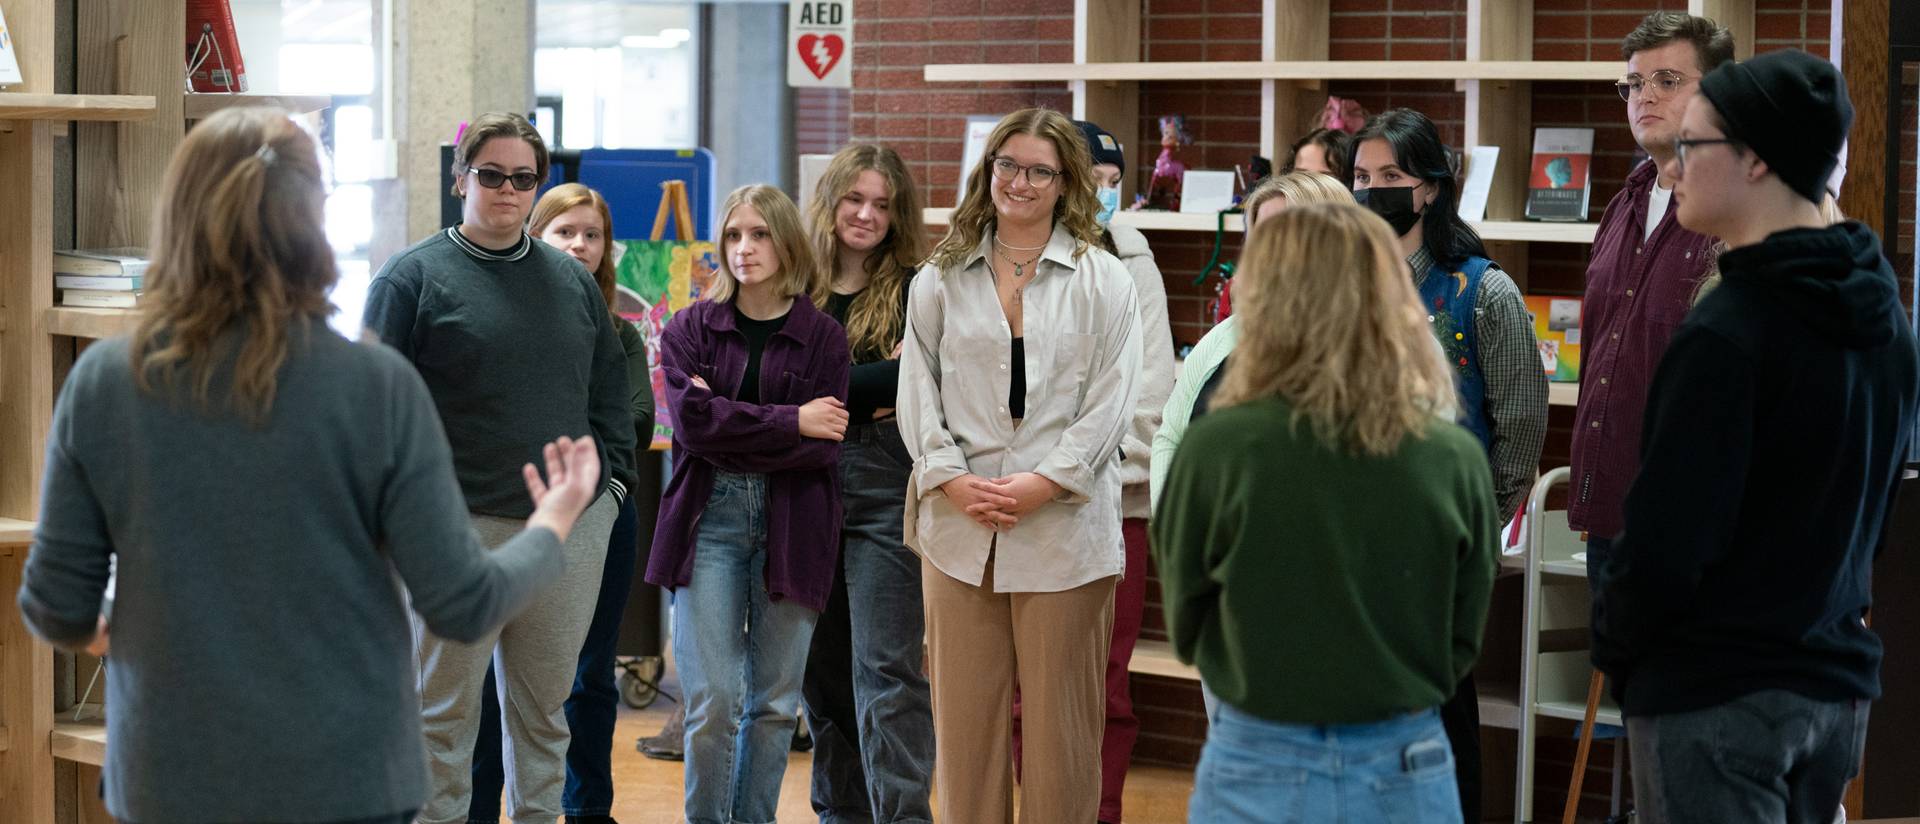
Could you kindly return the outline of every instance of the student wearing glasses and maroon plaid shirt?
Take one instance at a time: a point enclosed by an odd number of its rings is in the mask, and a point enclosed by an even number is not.
[[[1672,182],[1661,169],[1671,157],[1683,114],[1705,73],[1733,59],[1734,41],[1728,30],[1712,20],[1680,13],[1658,12],[1648,15],[1622,43],[1629,74],[1617,85],[1625,102],[1631,133],[1650,159],[1636,167],[1603,214],[1592,251],[1583,306],[1583,377],[1571,449],[1573,490],[1569,510],[1570,526],[1586,533],[1589,567],[1599,569],[1623,525],[1623,503],[1629,485],[1639,470],[1642,416],[1656,365],[1691,304],[1699,283],[1712,267],[1714,239],[1682,228],[1670,206]]]

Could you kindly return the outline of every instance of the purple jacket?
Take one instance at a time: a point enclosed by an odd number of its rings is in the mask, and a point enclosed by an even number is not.
[[[1592,251],[1582,312],[1583,353],[1580,394],[1571,446],[1572,495],[1569,510],[1570,527],[1609,539],[1622,531],[1625,496],[1639,469],[1643,417],[1654,372],[1674,333],[1687,314],[1698,286],[1711,266],[1713,240],[1679,226],[1673,203],[1649,238],[1645,234],[1649,196],[1658,177],[1655,164],[1645,161],[1630,174],[1623,190],[1612,199],[1602,217]]]
[[[662,364],[673,426],[672,473],[662,500],[645,576],[647,582],[673,590],[690,582],[698,522],[711,494],[715,470],[767,474],[766,573],[770,598],[786,598],[814,610],[823,610],[837,569],[841,512],[838,442],[801,437],[798,427],[798,406],[824,395],[846,400],[851,360],[843,328],[804,297],[795,300],[784,327],[769,340],[761,359],[760,404],[736,402],[727,397],[744,377],[748,358],[747,338],[738,331],[732,304],[702,300],[677,313],[662,336]],[[692,376],[702,377],[714,390],[692,384]]]

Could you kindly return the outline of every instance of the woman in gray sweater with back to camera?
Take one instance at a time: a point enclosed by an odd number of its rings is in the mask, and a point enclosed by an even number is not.
[[[105,340],[85,350],[62,388],[49,434],[41,514],[18,603],[31,630],[57,646],[105,654],[112,631],[105,797],[110,814],[131,822],[404,822],[429,791],[407,606],[437,635],[467,641],[485,638],[562,575],[561,545],[601,482],[596,443],[564,438],[544,446],[545,482],[530,463],[520,470],[533,507],[524,528],[487,553],[471,531],[440,418],[415,369],[387,348],[346,342],[326,325],[335,267],[322,225],[324,193],[313,140],[276,109],[235,107],[199,123],[176,151],[163,185],[142,320],[133,337]],[[117,561],[117,596],[110,611],[103,599]]]

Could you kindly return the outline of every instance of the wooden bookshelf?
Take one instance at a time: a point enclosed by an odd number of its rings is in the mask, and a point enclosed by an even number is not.
[[[307,114],[324,110],[332,106],[332,97],[325,95],[308,95],[189,93],[183,96],[183,109],[185,120],[203,119],[222,109],[238,106],[271,106],[281,108],[294,115]]]
[[[156,111],[156,98],[147,95],[0,93],[0,121],[12,120],[79,121],[126,121],[151,118]]]
[[[1288,61],[1240,61],[977,64],[931,64],[924,67],[924,79],[929,82],[991,82],[1240,81],[1273,80],[1298,81],[1315,88],[1324,81],[1351,80],[1616,81],[1624,72],[1621,62],[1496,60],[1474,61],[1354,61],[1296,60]]]
[[[99,339],[131,333],[138,324],[140,316],[138,309],[88,308],[56,306],[47,309],[45,313],[47,331],[51,334],[78,338]]]

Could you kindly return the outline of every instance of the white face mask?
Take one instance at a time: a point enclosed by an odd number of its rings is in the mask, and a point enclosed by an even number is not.
[[[1120,188],[1113,186],[1100,186],[1097,191],[1097,197],[1102,209],[1097,213],[1096,219],[1102,226],[1107,225],[1119,208],[1120,202]]]

